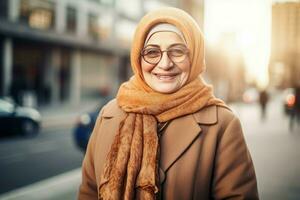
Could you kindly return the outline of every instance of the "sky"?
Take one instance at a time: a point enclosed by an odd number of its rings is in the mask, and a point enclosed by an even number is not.
[[[205,0],[205,17],[204,29],[206,40],[209,45],[216,45],[222,34],[223,33],[234,33],[236,36],[236,44],[243,54],[246,66],[247,80],[251,82],[255,81],[259,87],[265,87],[268,83],[268,65],[270,52],[271,30],[271,10],[272,0]]]

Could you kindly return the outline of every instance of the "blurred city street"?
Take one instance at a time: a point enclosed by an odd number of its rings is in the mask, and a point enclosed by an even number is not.
[[[0,141],[0,169],[1,173],[0,186],[0,194],[16,188],[30,184],[79,167],[81,166],[81,162],[83,155],[75,146],[71,128],[58,128],[42,131],[36,138],[10,138]]]
[[[228,103],[241,121],[247,144],[251,153],[256,171],[260,200],[300,200],[300,121],[295,119],[300,116],[300,0],[231,0],[227,1],[213,0],[92,0],[88,1],[60,0],[0,0],[0,200],[75,200],[81,180],[81,165],[85,149],[100,108],[110,99],[116,95],[121,84],[132,77],[131,49],[135,30],[142,16],[155,9],[168,6],[180,8],[191,15],[202,31],[205,39],[205,61],[206,69],[201,76],[207,83],[213,86],[214,95]],[[160,56],[165,52],[160,49]],[[169,46],[167,52],[169,58]]]
[[[79,106],[66,105],[47,107],[40,109],[42,115],[41,132],[35,137],[28,137],[18,136],[4,137],[0,138],[0,169],[1,173],[0,186],[0,199],[2,198],[1,195],[9,191],[12,194],[17,195],[17,200],[19,194],[15,189],[21,188],[21,192],[28,186],[36,191],[36,188],[42,188],[43,191],[53,188],[49,185],[49,180],[54,180],[53,186],[60,186],[54,190],[57,195],[59,190],[65,194],[69,187],[76,189],[71,191],[72,195],[77,188],[72,186],[68,183],[67,188],[59,183],[76,179],[80,178],[79,173],[82,160],[84,155],[82,151],[76,146],[73,133],[75,125],[78,119],[81,114],[93,110],[101,100],[97,101],[87,101]],[[36,195],[30,188],[29,193]],[[59,182],[57,177],[61,177]],[[36,199],[41,199],[37,195]],[[57,198],[61,200],[66,198]],[[74,172],[77,175],[73,176]],[[75,171],[70,173],[73,169]]]
[[[282,95],[275,94],[268,106],[266,119],[262,121],[260,117],[260,112],[258,104],[249,104],[235,103],[230,105],[233,110],[240,118],[244,129],[245,137],[253,159],[257,175],[260,198],[264,200],[280,200],[284,199],[291,200],[295,200],[300,198],[300,162],[299,158],[300,146],[300,125],[298,124],[291,133],[288,128],[289,121],[284,114],[282,104]],[[34,145],[47,145],[42,142],[43,138],[47,138],[48,142],[53,143],[47,148],[43,148],[43,151],[49,151],[48,153],[44,152],[34,152],[34,156],[25,158],[32,163],[26,167],[34,168],[35,177],[42,177],[37,173],[43,173],[45,177],[45,171],[50,170],[49,174],[54,173],[53,170],[57,168],[57,174],[61,171],[66,171],[64,173],[18,189],[0,195],[0,200],[34,199],[57,200],[75,199],[80,180],[80,170],[79,165],[81,157],[71,144],[70,129],[65,129],[55,133],[44,133],[39,137],[35,139],[41,141]],[[12,182],[18,179],[24,179],[29,172],[22,171],[23,175],[19,174],[18,168],[11,167],[7,174]],[[22,149],[22,145],[11,144],[11,148]],[[1,141],[1,149],[5,143],[8,149],[9,145],[6,141]],[[15,158],[11,158],[10,162],[23,162]],[[6,164],[1,157],[1,169]],[[47,167],[42,170],[38,170],[39,166]],[[40,156],[44,157],[44,161],[38,160]],[[51,167],[47,161],[51,160]],[[26,139],[23,143],[29,143]],[[20,166],[24,169],[26,165]],[[1,179],[2,182],[8,180]],[[16,144],[21,141],[15,141]],[[70,171],[66,170],[68,167]],[[57,139],[51,139],[56,137]]]
[[[260,112],[258,104],[248,105],[242,105],[236,104],[232,105],[233,108],[239,116],[243,126],[247,143],[250,150],[255,167],[258,181],[258,187],[261,199],[265,200],[279,200],[286,199],[293,200],[300,199],[300,128],[300,124],[297,124],[293,131],[289,131],[289,119],[284,115],[283,108],[283,100],[282,95],[276,95],[272,100],[268,106],[266,119],[263,121],[260,117]]]

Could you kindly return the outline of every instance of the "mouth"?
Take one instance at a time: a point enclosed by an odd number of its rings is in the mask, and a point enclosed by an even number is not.
[[[154,76],[157,77],[158,80],[165,81],[171,81],[176,78],[179,74],[180,73],[170,73],[166,74],[158,73],[153,73]]]

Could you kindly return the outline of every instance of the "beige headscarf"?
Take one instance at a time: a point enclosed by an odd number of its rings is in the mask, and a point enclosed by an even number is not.
[[[159,23],[151,28],[151,29],[148,33],[144,43],[144,46],[146,46],[151,37],[155,34],[159,32],[172,32],[177,34],[182,40],[186,45],[186,41],[183,34],[182,33],[177,27],[171,24],[167,23]]]
[[[198,75],[205,70],[204,51],[204,41],[203,36],[196,22],[185,12],[176,8],[163,8],[151,12],[144,16],[139,23],[136,30],[131,50],[131,63],[134,75],[129,81],[122,84],[117,95],[117,101],[119,106],[127,113],[127,117],[120,123],[119,130],[110,149],[102,175],[100,178],[99,199],[155,199],[158,192],[158,159],[159,161],[158,152],[159,146],[157,134],[157,122],[165,122],[184,115],[196,112],[206,106],[211,105],[217,105],[226,106],[223,102],[212,95],[212,88],[206,85]],[[140,53],[150,30],[156,25],[162,23],[167,23],[175,26],[180,30],[184,37],[187,46],[190,52],[189,56],[191,64],[190,74],[186,84],[179,90],[171,94],[167,94],[159,93],[150,88],[144,80],[141,68],[141,60]]]

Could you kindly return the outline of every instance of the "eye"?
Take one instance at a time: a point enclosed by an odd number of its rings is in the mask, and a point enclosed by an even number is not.
[[[179,47],[175,47],[177,48],[172,48],[168,50],[170,55],[176,57],[182,56],[186,54],[186,49],[181,48]]]
[[[152,58],[155,57],[159,57],[160,55],[161,54],[159,49],[155,48],[147,48],[149,49],[144,49],[142,54],[145,56]]]

